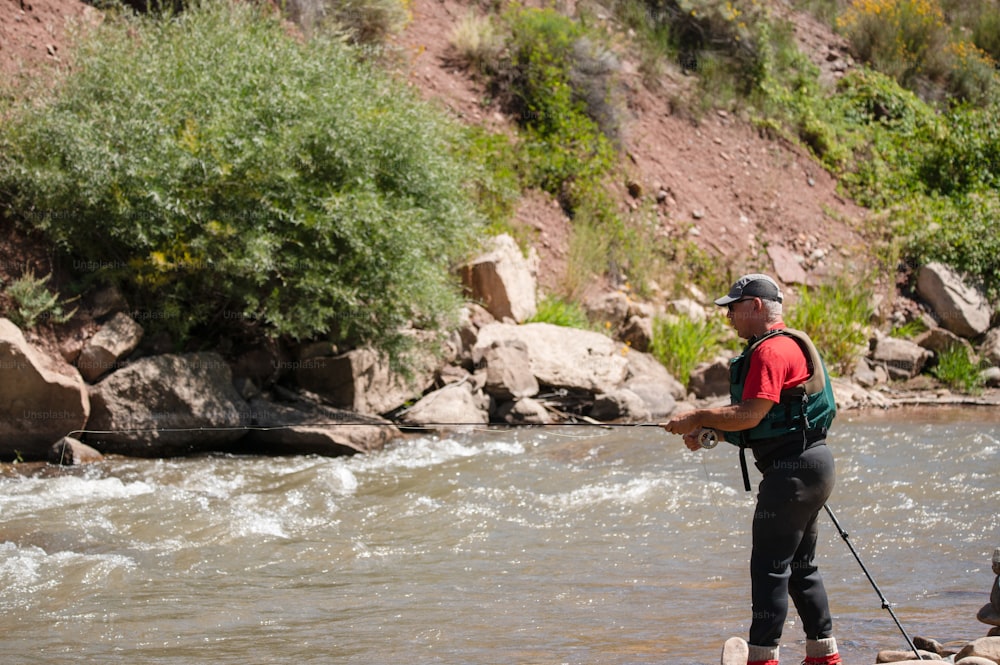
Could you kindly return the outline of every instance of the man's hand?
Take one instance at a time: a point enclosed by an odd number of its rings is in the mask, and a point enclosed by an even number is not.
[[[702,427],[699,418],[699,411],[695,410],[684,413],[674,417],[668,421],[658,425],[670,433],[684,436],[697,431]]]

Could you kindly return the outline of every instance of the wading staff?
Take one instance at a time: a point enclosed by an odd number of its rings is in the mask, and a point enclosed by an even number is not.
[[[824,504],[824,509],[829,516],[840,535],[846,544],[879,597],[881,601],[883,609],[887,610],[909,646],[916,656],[916,660],[923,660],[918,650],[896,616],[890,604],[886,599],[882,592],[862,561],[850,540],[848,534],[841,526],[830,507]]]

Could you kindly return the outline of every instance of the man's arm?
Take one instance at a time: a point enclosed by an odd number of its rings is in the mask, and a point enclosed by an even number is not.
[[[681,414],[664,423],[659,424],[667,431],[675,434],[684,435],[689,434],[703,428],[707,428],[725,432],[734,432],[750,429],[759,424],[776,402],[762,398],[754,398],[736,404],[713,408],[699,409]]]

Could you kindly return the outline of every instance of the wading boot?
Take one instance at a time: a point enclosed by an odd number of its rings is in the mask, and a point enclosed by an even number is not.
[[[806,657],[802,665],[842,665],[842,661],[839,655],[835,638],[831,637],[817,640],[806,639]]]
[[[779,665],[779,646],[769,647],[754,645],[748,645],[749,654],[748,656],[747,665]]]

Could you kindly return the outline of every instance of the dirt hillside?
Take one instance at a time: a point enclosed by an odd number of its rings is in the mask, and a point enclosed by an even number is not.
[[[622,212],[637,209],[645,202],[656,201],[657,233],[676,236],[686,234],[737,271],[747,267],[772,270],[784,283],[813,282],[863,259],[866,243],[861,232],[865,211],[838,194],[836,181],[800,147],[763,137],[738,115],[718,109],[697,119],[673,109],[672,104],[693,81],[668,66],[653,90],[644,85],[634,63],[624,59],[622,68],[627,109],[623,138],[623,159],[631,184],[621,183],[619,201]],[[482,105],[483,91],[466,73],[449,64],[449,38],[456,23],[476,5],[449,0],[413,0],[411,22],[396,39],[407,78],[428,100],[433,100],[462,121],[502,127],[508,122],[497,109]],[[70,24],[98,20],[97,11],[77,0],[0,0],[0,76],[9,81],[24,77],[51,77],[53,68],[66,66]],[[525,196],[518,210],[518,222],[533,228],[541,259],[541,287],[554,289],[564,272],[570,222],[555,203],[543,194]],[[792,19],[803,48],[823,70],[828,81],[843,69],[843,45],[825,28],[809,18],[778,7]]]

